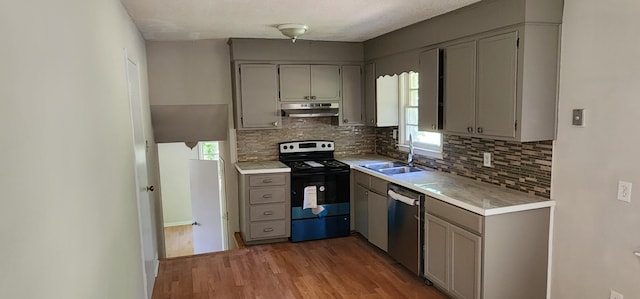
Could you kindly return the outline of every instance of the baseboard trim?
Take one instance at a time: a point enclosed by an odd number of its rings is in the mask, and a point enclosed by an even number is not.
[[[194,222],[190,221],[180,221],[178,222],[172,222],[164,223],[164,227],[170,227],[186,225],[190,225]]]

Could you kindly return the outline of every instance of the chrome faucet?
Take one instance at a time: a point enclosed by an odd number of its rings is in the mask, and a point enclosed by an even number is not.
[[[409,139],[409,151],[407,159],[407,164],[411,167],[415,166],[414,165],[413,163],[414,157],[414,148],[412,139],[412,135],[410,132]]]

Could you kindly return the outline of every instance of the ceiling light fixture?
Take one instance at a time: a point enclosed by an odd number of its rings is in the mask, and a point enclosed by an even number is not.
[[[277,26],[277,29],[284,35],[292,39],[292,43],[295,43],[296,39],[300,36],[304,34],[309,28],[308,25],[302,24],[282,24]]]

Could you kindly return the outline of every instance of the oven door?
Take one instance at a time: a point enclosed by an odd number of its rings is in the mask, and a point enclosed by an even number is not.
[[[319,173],[291,173],[291,207],[302,207],[304,199],[304,187],[315,186],[317,191],[317,205],[323,205],[341,203],[347,203],[350,201],[349,188],[349,169],[345,170]]]

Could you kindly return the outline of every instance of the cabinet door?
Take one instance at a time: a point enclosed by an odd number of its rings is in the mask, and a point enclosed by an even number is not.
[[[287,102],[295,102],[308,101],[310,98],[310,86],[311,82],[310,73],[310,65],[280,65],[279,68],[280,90],[280,101]]]
[[[368,239],[368,195],[369,191],[361,185],[356,184],[355,189],[355,197],[354,201],[355,205],[355,212],[354,210],[355,218],[355,230]]]
[[[365,103],[365,124],[368,126],[376,126],[376,86],[375,65],[374,63],[370,63],[365,65],[364,75],[365,95],[364,93]]]
[[[388,249],[388,212],[387,197],[373,192],[368,192],[368,225],[369,229],[368,233],[369,235],[368,241],[386,252]]]
[[[360,66],[342,66],[342,105],[341,103],[342,124],[347,125],[356,125],[363,124],[363,115],[362,110],[363,106],[361,68]]]
[[[450,259],[451,267],[451,271],[450,292],[457,298],[472,299],[476,299],[480,298],[481,252],[481,237],[467,231],[454,225],[450,225],[451,255]]]
[[[242,64],[240,67],[240,89],[241,113],[241,124],[243,128],[275,128],[280,127],[280,113],[278,105],[277,72],[277,66],[269,64]]]
[[[449,240],[449,224],[445,221],[427,213],[425,223],[425,252],[424,267],[425,277],[432,281],[435,284],[447,291],[449,290],[449,262],[450,258],[449,253],[450,250],[449,245],[450,241]]]
[[[515,137],[517,66],[517,31],[478,40],[478,72],[476,132],[485,135],[505,137]]]
[[[340,101],[340,71],[339,66],[335,65],[310,65],[311,90],[310,94],[312,100],[319,101]]]
[[[437,132],[439,129],[439,95],[441,91],[439,90],[440,74],[440,61],[439,48],[435,48],[421,53],[419,57],[419,104],[418,108],[419,112],[418,125],[420,131],[428,131]]]
[[[473,41],[447,47],[445,51],[444,74],[445,87],[444,100],[444,131],[454,133],[470,133],[474,132],[475,114],[476,65],[476,46],[475,41]]]

